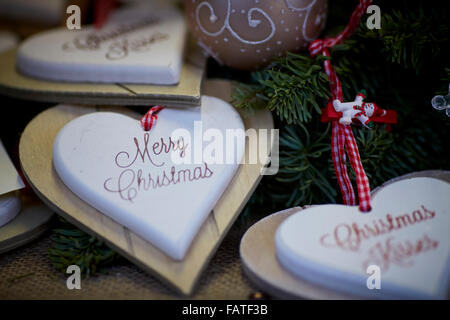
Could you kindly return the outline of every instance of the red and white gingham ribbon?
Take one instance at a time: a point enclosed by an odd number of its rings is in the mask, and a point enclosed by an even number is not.
[[[165,107],[157,106],[153,106],[155,107],[151,107],[149,111],[142,117],[140,121],[141,125],[145,131],[149,131],[154,125],[158,117],[157,114]]]
[[[357,205],[355,194],[347,171],[346,158],[346,152],[352,167],[356,174],[356,179],[359,198],[359,206],[361,211],[365,212],[370,211],[370,184],[362,165],[357,144],[350,126],[341,124],[337,121],[332,121],[332,132],[331,149],[334,167],[341,191],[344,203],[347,205]],[[330,57],[329,48],[340,43],[356,31],[362,16],[371,2],[371,0],[360,0],[350,19],[348,26],[337,36],[333,38],[317,39],[310,44],[309,49],[312,56],[319,54]],[[324,62],[324,68],[330,82],[330,89],[332,93],[332,99],[343,100],[341,84],[337,75],[331,64],[329,59]]]

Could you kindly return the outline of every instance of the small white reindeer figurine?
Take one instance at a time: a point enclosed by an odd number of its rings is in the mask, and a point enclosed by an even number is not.
[[[373,116],[383,116],[388,112],[381,108],[375,103],[364,102],[365,97],[366,98],[364,89],[358,93],[354,101],[350,102],[342,102],[336,99],[333,102],[334,109],[338,112],[342,112],[342,116],[339,120],[340,124],[349,125],[352,123],[352,119],[355,118],[359,120],[363,125],[367,127],[371,127],[371,122],[370,118]]]

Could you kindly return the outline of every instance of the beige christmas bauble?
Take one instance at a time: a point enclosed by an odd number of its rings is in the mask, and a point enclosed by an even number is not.
[[[327,9],[327,0],[185,0],[186,14],[192,33],[200,46],[220,63],[239,69],[255,69],[268,65],[273,58],[284,55],[287,51],[294,52],[306,49],[309,43],[317,37],[325,26]]]

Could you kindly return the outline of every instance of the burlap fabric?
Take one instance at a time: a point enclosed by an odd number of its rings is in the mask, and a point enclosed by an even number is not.
[[[186,298],[160,282],[155,278],[124,259],[107,268],[108,273],[82,280],[81,285],[81,290],[68,290],[66,284],[66,277],[54,269],[48,258],[48,248],[52,245],[48,233],[32,243],[9,252],[0,255],[0,299],[175,299]],[[243,273],[239,256],[239,242],[244,230],[238,226],[234,226],[221,245],[200,280],[193,294],[187,298],[198,299],[246,299],[257,290]]]

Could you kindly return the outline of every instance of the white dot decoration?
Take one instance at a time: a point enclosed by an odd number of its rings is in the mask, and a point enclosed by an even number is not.
[[[321,21],[321,16],[320,15],[316,17],[315,21],[315,25],[319,25]]]
[[[203,43],[208,46],[211,52],[218,56],[225,65],[241,69],[253,69],[257,66],[262,67],[267,64],[262,63],[263,59],[268,63],[277,56],[282,56],[288,51],[294,51],[302,48],[316,38],[324,27],[326,18],[326,5],[329,0],[256,0],[252,1],[232,0],[197,0],[193,2],[189,0],[185,0],[186,16],[194,38],[198,41],[204,37]]]

